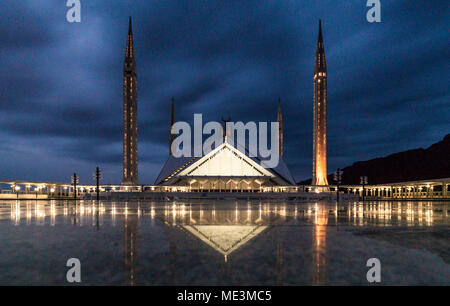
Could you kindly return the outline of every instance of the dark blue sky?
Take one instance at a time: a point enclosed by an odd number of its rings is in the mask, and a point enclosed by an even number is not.
[[[122,73],[128,23],[128,16],[132,15],[138,68],[139,112],[139,167],[141,183],[153,183],[168,154],[168,129],[171,96],[176,99],[176,120],[192,121],[193,112],[203,113],[204,121],[219,120],[221,116],[232,116],[234,121],[276,121],[277,97],[282,98],[285,126],[285,158],[297,180],[311,178],[313,70],[318,21],[322,17],[328,73],[328,172],[364,160],[417,147],[426,147],[439,140],[450,131],[450,107],[448,90],[449,60],[449,5],[443,0],[381,0],[381,23],[367,23],[365,0],[345,1],[191,1],[187,0],[131,1],[82,0],[82,23],[67,23],[65,0],[34,1],[3,0],[0,5],[0,179],[67,181],[75,170],[79,173],[82,182],[90,183],[93,170],[98,165],[104,170],[105,183],[121,182],[122,152]]]

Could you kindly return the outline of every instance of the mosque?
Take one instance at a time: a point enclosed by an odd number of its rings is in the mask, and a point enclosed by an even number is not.
[[[278,165],[272,168],[264,166],[264,160],[258,156],[251,158],[245,145],[232,141],[231,137],[225,137],[223,143],[217,146],[211,152],[199,157],[175,157],[170,150],[168,158],[154,183],[155,186],[180,186],[190,191],[231,192],[261,192],[270,188],[296,186],[295,181],[283,158],[283,119],[281,105],[279,100],[277,119],[279,127],[279,141],[278,145],[279,159]],[[138,186],[138,154],[137,141],[138,137],[137,100],[137,72],[131,18],[130,18],[124,66],[123,83],[123,176],[122,185]],[[313,108],[314,112],[313,145],[313,185],[327,186],[327,166],[326,143],[327,134],[326,113],[326,102],[327,74],[321,25],[319,21],[319,30],[313,79],[314,89]],[[172,107],[170,129],[175,122],[174,104],[172,99]],[[169,133],[169,148],[172,144],[175,135]]]

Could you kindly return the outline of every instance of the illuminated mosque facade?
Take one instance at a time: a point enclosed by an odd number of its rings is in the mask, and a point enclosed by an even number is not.
[[[175,157],[171,152],[170,148],[175,138],[174,134],[169,133],[169,156],[155,182],[154,186],[180,186],[190,191],[231,192],[259,192],[276,187],[282,188],[296,186],[295,180],[283,159],[284,148],[283,125],[283,118],[280,99],[278,105],[277,121],[279,126],[279,139],[278,143],[279,161],[277,167],[266,167],[262,158],[249,156],[247,148],[238,143],[233,143],[233,139],[225,137],[223,143],[217,146],[210,152],[200,157]],[[124,65],[123,88],[123,176],[122,185],[138,185],[138,151],[137,140],[138,136],[137,105],[137,74],[131,18],[130,18]],[[326,140],[327,136],[326,113],[326,89],[327,85],[326,66],[321,25],[319,22],[319,33],[317,45],[314,73],[314,99],[313,160],[313,178],[312,185],[328,185],[327,179]],[[175,124],[174,103],[172,98],[170,128]]]

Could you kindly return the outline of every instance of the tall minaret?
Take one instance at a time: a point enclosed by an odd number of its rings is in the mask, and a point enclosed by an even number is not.
[[[326,107],[327,99],[327,74],[323,39],[322,34],[321,21],[319,21],[319,30],[314,71],[314,88],[313,125],[313,170],[312,185],[328,185],[327,178],[327,111]]]
[[[123,179],[122,184],[138,184],[138,144],[137,139],[138,135],[137,108],[137,76],[134,45],[132,30],[132,22],[130,17],[127,43],[124,63],[123,84]]]
[[[284,151],[283,142],[283,123],[281,105],[281,100],[279,97],[278,104],[278,113],[277,120],[279,124],[279,155],[282,156],[283,156]]]
[[[172,155],[171,148],[171,147],[176,135],[171,133],[172,126],[175,124],[174,104],[174,99],[172,96],[171,111],[171,119],[169,129],[169,155]]]

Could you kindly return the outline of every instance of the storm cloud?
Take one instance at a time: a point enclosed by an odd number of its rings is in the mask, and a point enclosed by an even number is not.
[[[131,1],[81,0],[82,23],[68,23],[65,18],[67,8],[64,0],[34,1],[3,0],[1,5],[0,36],[0,179],[16,179],[69,181],[71,173],[78,171],[82,182],[89,182],[96,165],[104,170],[104,183],[119,183],[121,179],[122,125],[122,73],[128,23],[128,16],[132,16],[138,74],[139,142],[140,182],[152,184],[168,154],[170,99],[175,98],[176,120],[192,122],[194,113],[202,113],[205,122],[231,116],[234,121],[275,121],[278,97],[282,102],[285,132],[285,159],[297,180],[312,176],[312,129],[313,69],[319,19],[322,19],[328,75],[328,172],[355,162],[417,147],[425,147],[443,138],[450,128],[450,105],[448,101],[448,5],[442,1],[381,1],[382,22],[370,24],[366,20],[366,1],[174,1]]]

